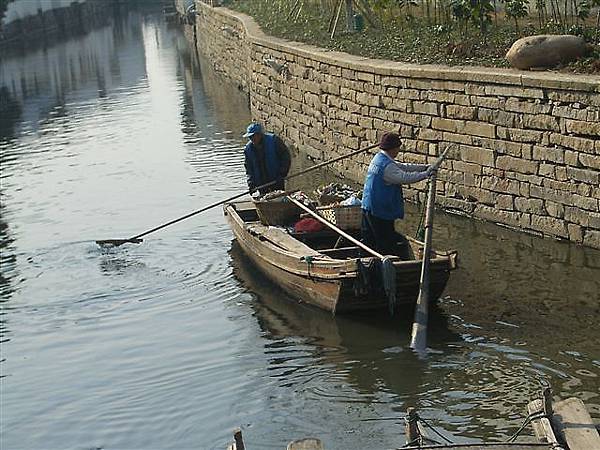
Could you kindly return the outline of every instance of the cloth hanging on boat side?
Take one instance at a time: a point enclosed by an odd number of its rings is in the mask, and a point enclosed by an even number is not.
[[[355,296],[361,296],[366,295],[370,292],[372,275],[372,264],[364,264],[359,257],[356,261],[357,272],[357,276],[354,282],[353,288]]]
[[[393,316],[397,305],[396,292],[396,270],[392,258],[386,256],[380,260],[380,264],[381,280],[382,278],[383,289],[388,300],[389,312]]]
[[[388,300],[389,313],[393,316],[397,307],[396,286],[396,270],[393,261],[394,257],[385,257],[380,260],[375,258],[371,259],[367,264],[360,258],[356,260],[357,274],[353,287],[355,295],[359,296],[366,295],[379,295],[384,294]]]

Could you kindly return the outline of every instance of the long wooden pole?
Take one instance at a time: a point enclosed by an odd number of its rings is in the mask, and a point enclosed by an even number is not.
[[[329,228],[333,230],[346,239],[376,257],[381,259],[385,257],[363,243],[356,239],[333,224],[314,211],[309,208],[302,203],[298,201],[291,197],[288,197],[288,199],[306,212],[325,225]]]
[[[198,214],[256,191],[274,185],[277,181],[275,180],[257,187],[254,189],[248,190],[225,199],[214,203],[166,223],[162,224],[144,232],[127,239],[96,240],[97,245],[109,245],[118,246],[127,243],[138,243],[142,242],[142,237],[166,227],[184,220]],[[288,176],[286,181],[336,162],[372,149],[378,146],[378,144],[372,144],[372,145],[324,162],[317,164],[306,169]]]
[[[427,327],[429,306],[430,288],[429,269],[433,227],[433,221],[435,201],[437,171],[446,157],[451,147],[447,147],[433,164],[435,170],[431,176],[430,180],[427,204],[425,226],[425,239],[422,262],[419,293],[415,309],[411,338],[410,347],[418,352],[425,351],[427,343]]]
[[[436,174],[434,173],[430,178],[429,190],[427,203],[425,227],[425,234],[424,251],[422,259],[422,268],[421,272],[419,293],[415,309],[414,318],[412,329],[410,347],[418,352],[425,351],[427,344],[427,329],[430,289],[429,275],[430,255],[435,200],[436,186]]]

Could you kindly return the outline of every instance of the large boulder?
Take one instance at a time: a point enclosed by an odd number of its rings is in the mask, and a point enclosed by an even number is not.
[[[588,47],[583,38],[572,35],[537,35],[522,38],[516,41],[507,52],[506,57],[512,67],[520,69],[528,69],[534,67],[547,68],[556,66],[562,63],[567,63],[585,55],[588,51]]]

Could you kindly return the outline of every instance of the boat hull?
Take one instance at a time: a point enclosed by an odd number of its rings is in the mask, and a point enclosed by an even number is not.
[[[236,203],[225,205],[224,212],[233,233],[241,249],[261,272],[297,300],[316,306],[336,314],[385,309],[389,308],[388,299],[377,276],[380,272],[377,260],[373,258],[361,258],[362,266],[372,266],[364,269],[362,274],[367,273],[369,282],[365,283],[365,277],[359,273],[356,259],[343,261],[324,257],[315,251],[310,255],[306,255],[308,248],[301,244],[291,252],[288,248],[281,248],[282,243],[270,240],[256,230],[260,225],[249,224],[242,219],[236,208]],[[414,307],[418,296],[421,262],[417,260],[410,262],[402,261],[394,264],[396,271],[396,305]],[[430,269],[430,298],[433,303],[442,293],[448,280],[450,272],[455,266],[455,255],[451,255],[446,258],[436,257],[431,260]]]

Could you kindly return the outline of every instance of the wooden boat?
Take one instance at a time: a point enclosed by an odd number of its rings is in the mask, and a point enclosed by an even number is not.
[[[236,239],[245,253],[262,272],[296,299],[329,311],[335,314],[389,308],[388,299],[382,287],[379,258],[361,256],[359,248],[355,246],[339,247],[340,238],[334,231],[326,230],[313,233],[299,233],[289,232],[285,228],[265,225],[260,222],[255,204],[243,201],[224,204],[224,213]],[[415,258],[405,261],[393,256],[392,260],[396,273],[396,306],[414,306],[418,295],[423,242],[408,238]],[[430,267],[430,294],[432,302],[438,299],[445,287],[451,271],[456,268],[456,252],[432,251]],[[347,233],[358,238],[356,231]]]

